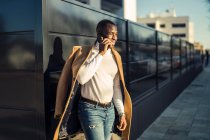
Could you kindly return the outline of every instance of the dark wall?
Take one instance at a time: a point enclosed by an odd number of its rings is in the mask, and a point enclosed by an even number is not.
[[[12,1],[2,0],[0,3],[0,88],[1,92],[0,97],[0,139],[5,140],[26,140],[30,139],[32,140],[45,139],[44,122],[43,86],[42,67],[40,60],[42,64],[42,51],[37,55],[40,48],[42,40],[42,37],[39,32],[41,27],[40,25],[41,19],[41,3],[37,1],[33,0],[23,0],[19,1],[13,0]]]

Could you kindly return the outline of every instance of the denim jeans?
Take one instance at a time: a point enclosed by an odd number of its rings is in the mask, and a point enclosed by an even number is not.
[[[111,134],[114,121],[115,117],[114,106],[112,102],[112,105],[109,107],[105,108],[95,105],[85,102],[81,101],[79,103],[78,109],[78,113],[79,119],[81,123],[82,128],[85,134],[86,140],[110,140],[111,138]]]

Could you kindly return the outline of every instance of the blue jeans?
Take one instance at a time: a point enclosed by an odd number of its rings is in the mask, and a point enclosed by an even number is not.
[[[111,107],[104,108],[96,105],[91,104],[86,102],[80,101],[79,104],[78,109],[78,113],[79,119],[81,123],[82,128],[85,134],[86,140],[110,140],[111,138],[111,134],[114,121],[115,117],[114,107],[113,102],[111,106]]]

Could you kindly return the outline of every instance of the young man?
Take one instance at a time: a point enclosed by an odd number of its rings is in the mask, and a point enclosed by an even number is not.
[[[60,78],[57,89],[57,96],[56,103],[55,116],[62,114],[60,122],[55,133],[54,140],[65,138],[68,134],[67,135],[68,124],[73,126],[73,123],[68,123],[67,125],[68,120],[71,120],[72,110],[71,106],[75,106],[71,103],[74,102],[75,84],[76,86],[78,82],[81,86],[81,96],[79,100],[78,107],[78,117],[84,133],[87,140],[110,140],[114,121],[115,119],[115,114],[114,105],[117,110],[117,114],[119,117],[119,122],[117,126],[118,129],[123,132],[122,136],[125,140],[129,140],[130,127],[131,123],[132,107],[130,97],[125,86],[121,58],[117,51],[115,50],[114,46],[117,40],[117,27],[112,21],[108,20],[103,20],[98,23],[96,30],[97,34],[97,39],[95,44],[89,49],[87,49],[91,47],[74,47],[73,51],[70,56],[65,65]],[[68,80],[69,79],[65,78],[70,76],[69,71],[72,71],[72,82],[70,95],[65,106],[65,109],[62,109],[65,94],[67,87],[65,86]],[[122,82],[123,88],[123,96],[120,87],[120,81]]]

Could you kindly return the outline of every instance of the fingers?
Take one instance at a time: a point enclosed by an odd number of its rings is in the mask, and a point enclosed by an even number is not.
[[[121,131],[125,130],[127,125],[126,121],[121,121],[119,125],[116,127]]]
[[[109,40],[111,39],[105,38],[101,43],[105,45],[111,46],[115,45]]]
[[[125,129],[127,125],[126,123],[122,123],[120,127],[119,128],[120,131],[126,130]]]
[[[121,129],[121,131],[125,130],[127,125],[127,123],[123,123]]]
[[[104,55],[108,49],[109,47],[111,50],[114,45],[108,38],[104,38],[104,39],[99,45],[99,53],[102,55]]]

